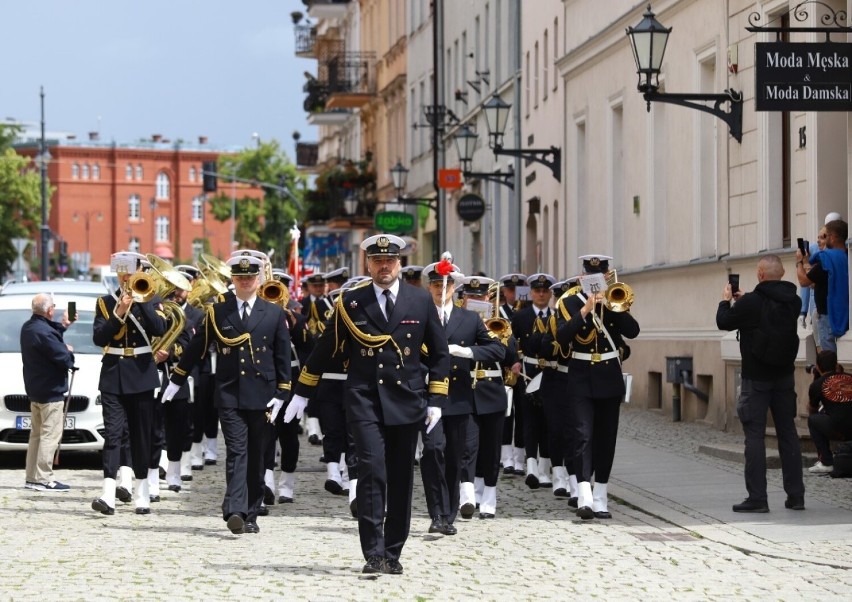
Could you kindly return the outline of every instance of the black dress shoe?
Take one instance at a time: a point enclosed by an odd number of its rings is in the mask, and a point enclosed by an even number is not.
[[[264,505],[262,505],[258,510],[258,516],[268,516],[270,512],[268,507]]]
[[[191,468],[193,471],[200,471],[204,469],[204,465],[202,464],[193,464],[192,463]]]
[[[444,521],[444,535],[450,536],[454,535],[458,533],[457,528],[445,518]]]
[[[578,506],[578,498],[576,497],[569,497],[568,500],[568,506],[576,509]]]
[[[479,518],[482,519],[493,519],[495,518],[495,514],[491,513],[487,513],[483,512],[484,513],[480,513]]]
[[[332,479],[327,479],[324,484],[324,489],[330,493],[337,495],[341,494],[343,490],[342,485],[336,481]]]
[[[240,534],[244,533],[245,526],[245,522],[243,518],[238,514],[233,514],[228,517],[227,521],[227,525],[230,531],[235,534]]]
[[[403,568],[399,561],[395,559],[385,559],[383,565],[383,573],[388,574],[399,575],[403,574]]]
[[[105,515],[114,515],[116,510],[112,507],[110,507],[103,499],[99,498],[93,501],[91,505],[92,509],[97,511]]]
[[[553,490],[553,495],[556,497],[560,497],[567,498],[571,496],[567,490],[568,489],[563,488],[558,488]]]
[[[150,508],[146,507],[139,507],[135,508],[135,513],[138,515],[146,515],[150,514]]]
[[[539,480],[536,475],[532,473],[526,476],[525,483],[530,489],[538,489],[540,486]]]
[[[149,497],[149,501],[153,503],[154,502],[160,502],[161,500],[160,496],[158,495],[150,495]]]
[[[244,533],[256,534],[260,532],[259,527],[255,521],[247,521],[244,526]]]
[[[606,511],[595,511],[594,513],[594,517],[598,519],[612,519],[612,516],[610,512]]]
[[[158,472],[160,481],[161,480],[165,480],[166,476],[166,471],[163,467],[159,467],[159,472]]]
[[[353,499],[349,504],[350,512],[353,518],[358,518],[357,504],[357,500]]]
[[[768,513],[769,511],[768,505],[766,501],[760,501],[752,500],[747,498],[741,503],[733,505],[732,510],[738,513]]]
[[[585,506],[578,508],[576,515],[580,518],[584,520],[590,520],[595,518],[595,514],[591,507]]]
[[[369,574],[375,574],[383,572],[384,566],[384,559],[378,556],[370,556],[367,560],[362,570],[362,573]]]
[[[284,496],[279,496],[277,500],[279,504],[288,503],[293,503],[293,498]]]
[[[508,475],[513,475],[514,473],[514,467],[510,466],[507,466],[502,469],[503,474]]]
[[[475,511],[475,507],[473,503],[468,502],[460,506],[459,512],[462,518],[467,519],[471,519],[473,516]]]
[[[322,444],[317,434],[313,434],[308,437],[309,444],[317,446]]]
[[[521,476],[525,475],[525,469],[522,467],[515,467],[513,473],[514,475]]]
[[[443,534],[443,526],[441,517],[435,517],[432,521],[427,532],[432,533],[439,533]]]
[[[205,458],[204,463],[206,466],[212,466],[217,464],[217,460],[213,459],[206,459]]]
[[[805,508],[804,496],[788,496],[785,502],[785,508],[789,509],[798,510],[804,510]]]
[[[264,504],[269,505],[275,505],[275,492],[266,485],[264,485],[264,491],[263,500]]]
[[[188,482],[193,480],[193,476],[191,474],[189,475],[181,475],[180,477],[181,481]]]
[[[168,485],[168,490],[174,492],[178,493],[180,492],[182,488],[180,485],[176,485],[172,484],[173,485]]]
[[[116,489],[116,498],[120,501],[127,503],[132,501],[132,495],[130,491],[126,488],[122,486],[118,486]]]

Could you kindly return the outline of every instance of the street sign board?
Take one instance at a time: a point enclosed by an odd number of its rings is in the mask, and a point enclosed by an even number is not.
[[[457,213],[460,218],[467,222],[473,222],[482,218],[486,208],[484,199],[479,194],[469,193],[462,196],[459,200],[457,206]]]
[[[406,212],[394,211],[376,212],[374,222],[377,229],[383,232],[392,233],[408,232],[415,229],[415,216]]]

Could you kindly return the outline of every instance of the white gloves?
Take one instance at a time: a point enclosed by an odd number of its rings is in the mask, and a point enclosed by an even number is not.
[[[269,420],[270,423],[274,423],[277,416],[284,404],[284,400],[278,398],[274,398],[267,403],[267,408],[270,408],[269,413],[270,413]]]
[[[300,395],[294,395],[292,398],[285,411],[283,419],[285,423],[289,423],[295,418],[301,418],[308,404],[308,399]]]
[[[441,418],[442,414],[441,408],[429,406],[427,409],[427,415],[425,423],[427,426],[426,430],[426,434],[430,433],[430,432],[436,425]]]
[[[449,351],[451,355],[464,358],[471,359],[474,357],[472,348],[465,347],[454,344],[449,344]]]
[[[165,390],[161,401],[164,403],[172,400],[179,391],[181,386],[170,381]]]

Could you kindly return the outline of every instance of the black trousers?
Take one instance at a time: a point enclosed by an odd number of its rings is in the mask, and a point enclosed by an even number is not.
[[[817,450],[819,459],[823,464],[828,466],[833,465],[833,456],[830,444],[830,440],[847,440],[852,439],[852,423],[842,420],[838,417],[823,413],[813,413],[808,418],[808,426],[811,437]]]
[[[475,475],[483,478],[485,486],[492,487],[497,485],[499,470],[501,440],[500,436],[506,419],[504,411],[492,413],[472,415],[478,432],[478,450],[476,454],[476,468]]]
[[[375,556],[398,560],[409,533],[410,525],[413,482],[413,463],[420,423],[388,426],[375,421],[349,421],[349,427],[354,439],[358,462],[357,502],[360,540],[364,559]]]
[[[524,442],[523,412],[520,409],[521,400],[524,396],[524,384],[520,383],[514,387],[512,412],[508,418],[504,420],[502,440],[502,445],[512,445],[519,448],[525,447]]]
[[[429,508],[430,517],[434,518],[442,516],[447,517],[449,522],[453,522],[458,514],[460,473],[464,460],[469,414],[459,415],[443,416],[440,422],[426,435],[426,424],[421,427],[424,447],[420,462],[422,478]]]
[[[163,410],[165,433],[165,441],[168,461],[180,461],[183,452],[190,450],[193,439],[193,426],[191,418],[191,413],[193,404],[189,403],[189,399],[176,399],[161,405]]]
[[[546,422],[543,405],[538,392],[533,394],[521,396],[521,410],[523,414],[524,443],[526,458],[534,458],[539,457],[550,458]]]
[[[318,399],[315,407],[318,411],[318,416],[323,436],[322,443],[325,462],[339,462],[341,455],[347,451],[347,435],[345,411],[341,398],[336,400]]]
[[[478,423],[475,420],[474,415],[469,415],[467,424],[464,449],[459,474],[459,482],[473,482],[475,477],[478,476],[477,469],[477,461],[480,444],[480,436]]]
[[[201,373],[195,382],[195,400],[191,408],[193,425],[192,432],[192,442],[201,443],[205,437],[212,439],[216,439],[218,435],[218,410],[214,403],[214,375],[210,373]]]
[[[576,474],[578,482],[589,482],[593,474],[597,483],[607,483],[611,472],[615,451],[621,403],[621,397],[609,398],[596,398],[580,395],[572,395],[569,402],[571,411],[571,437],[573,445],[572,457],[573,471],[568,471]]]
[[[163,405],[158,398],[153,407],[152,420],[152,437],[150,451],[150,457],[148,466],[149,470],[158,468],[162,452],[166,446],[165,419],[165,414]]]
[[[300,444],[298,436],[299,428],[299,421],[295,419],[288,423],[284,422],[283,417],[286,408],[286,404],[280,411],[274,424],[268,425],[268,440],[264,453],[264,470],[273,470],[275,466],[275,448],[276,440],[281,446],[281,468],[282,472],[290,473],[295,472],[300,454]]]
[[[263,498],[263,479],[264,475],[263,454],[269,433],[265,410],[243,410],[231,408],[219,408],[219,416],[226,445],[226,491],[222,505],[223,520],[227,520],[230,515],[238,514],[248,521],[255,521]]]
[[[573,475],[572,450],[570,434],[571,413],[568,392],[569,385],[567,375],[551,370],[543,378],[540,391],[543,403],[548,442],[549,456],[554,467],[565,465]]]
[[[146,479],[151,451],[154,406],[156,402],[152,390],[143,393],[119,395],[101,392],[102,413],[104,421],[105,439],[103,451],[103,468],[104,478],[116,478],[122,454],[121,451],[122,441],[126,431],[129,436],[130,460],[136,479]]]

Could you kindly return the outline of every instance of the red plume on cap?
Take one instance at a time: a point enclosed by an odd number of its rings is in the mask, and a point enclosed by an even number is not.
[[[446,276],[450,275],[453,271],[453,265],[451,261],[445,258],[438,262],[434,270],[441,276]]]

